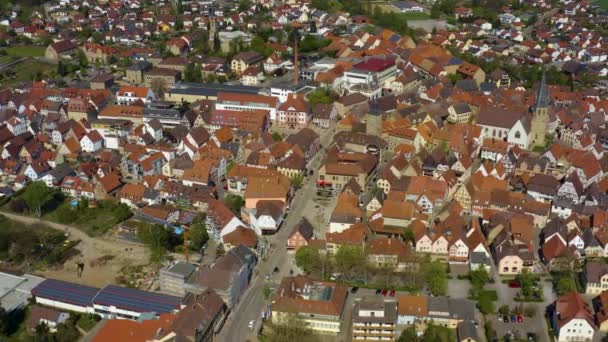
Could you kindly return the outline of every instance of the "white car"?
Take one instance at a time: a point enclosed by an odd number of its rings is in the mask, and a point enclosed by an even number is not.
[[[256,321],[255,320],[251,320],[248,325],[249,329],[252,330],[254,329]]]

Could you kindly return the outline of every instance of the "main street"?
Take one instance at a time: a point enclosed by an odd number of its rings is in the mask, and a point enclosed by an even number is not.
[[[271,283],[277,284],[283,277],[289,274],[291,256],[287,255],[286,245],[287,239],[293,228],[305,215],[306,204],[316,197],[316,181],[317,172],[325,155],[323,148],[312,158],[308,165],[308,169],[315,171],[314,175],[306,177],[301,188],[297,190],[291,203],[289,214],[278,232],[269,239],[273,247],[263,259],[259,261],[249,287],[237,305],[233,308],[229,317],[218,336],[219,340],[228,342],[237,341],[256,341],[257,337],[255,333],[260,327],[262,310],[266,309],[269,302],[264,298],[263,289],[266,282],[265,276],[269,275]],[[326,148],[332,141],[334,129],[328,129],[321,134],[321,145]],[[255,329],[251,330],[248,323],[254,319],[256,323]],[[273,275],[273,271],[275,267],[279,267],[279,272]]]

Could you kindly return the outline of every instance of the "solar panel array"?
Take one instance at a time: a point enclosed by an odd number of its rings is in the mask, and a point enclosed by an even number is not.
[[[126,288],[110,285],[100,290],[93,300],[93,304],[105,306],[114,306],[121,309],[137,312],[146,312],[167,313],[172,312],[179,308],[181,303],[182,298],[163,294],[143,291],[131,288]]]
[[[50,299],[56,301],[85,307],[91,305],[91,303],[99,291],[98,288],[81,285],[57,280],[51,279],[47,279],[31,290],[33,296]]]

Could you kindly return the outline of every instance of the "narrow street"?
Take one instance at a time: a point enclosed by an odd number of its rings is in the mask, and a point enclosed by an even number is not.
[[[314,176],[306,177],[301,188],[296,192],[291,204],[290,211],[280,230],[268,240],[274,246],[263,260],[259,261],[249,287],[237,305],[233,308],[231,313],[218,336],[218,340],[227,342],[238,341],[257,341],[257,332],[263,323],[261,319],[262,310],[266,309],[269,302],[263,297],[263,289],[266,282],[264,277],[269,274],[270,282],[274,285],[278,284],[283,277],[288,275],[293,257],[289,255],[285,246],[288,238],[293,228],[305,214],[306,204],[316,197],[316,173],[325,155],[322,149],[308,163],[308,168],[315,171]],[[328,129],[321,136],[321,145],[326,147],[330,144],[333,137],[334,129]],[[252,319],[256,321],[254,330],[249,329],[249,323]],[[279,267],[279,272],[273,275],[273,271],[275,267]]]

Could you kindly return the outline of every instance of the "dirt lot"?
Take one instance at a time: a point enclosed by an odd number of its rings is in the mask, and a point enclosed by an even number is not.
[[[48,221],[41,221],[45,224],[59,230],[65,231],[68,235],[67,239],[74,241],[81,240],[76,247],[81,251],[81,255],[68,261],[61,267],[37,272],[33,272],[45,277],[74,282],[85,285],[101,287],[110,284],[116,284],[116,279],[123,267],[128,266],[147,265],[149,258],[148,253],[143,246],[109,238],[90,237],[77,228]],[[34,218],[2,212],[2,214],[13,220],[29,224],[42,222]],[[84,264],[84,269],[81,276],[78,275],[78,263]]]

